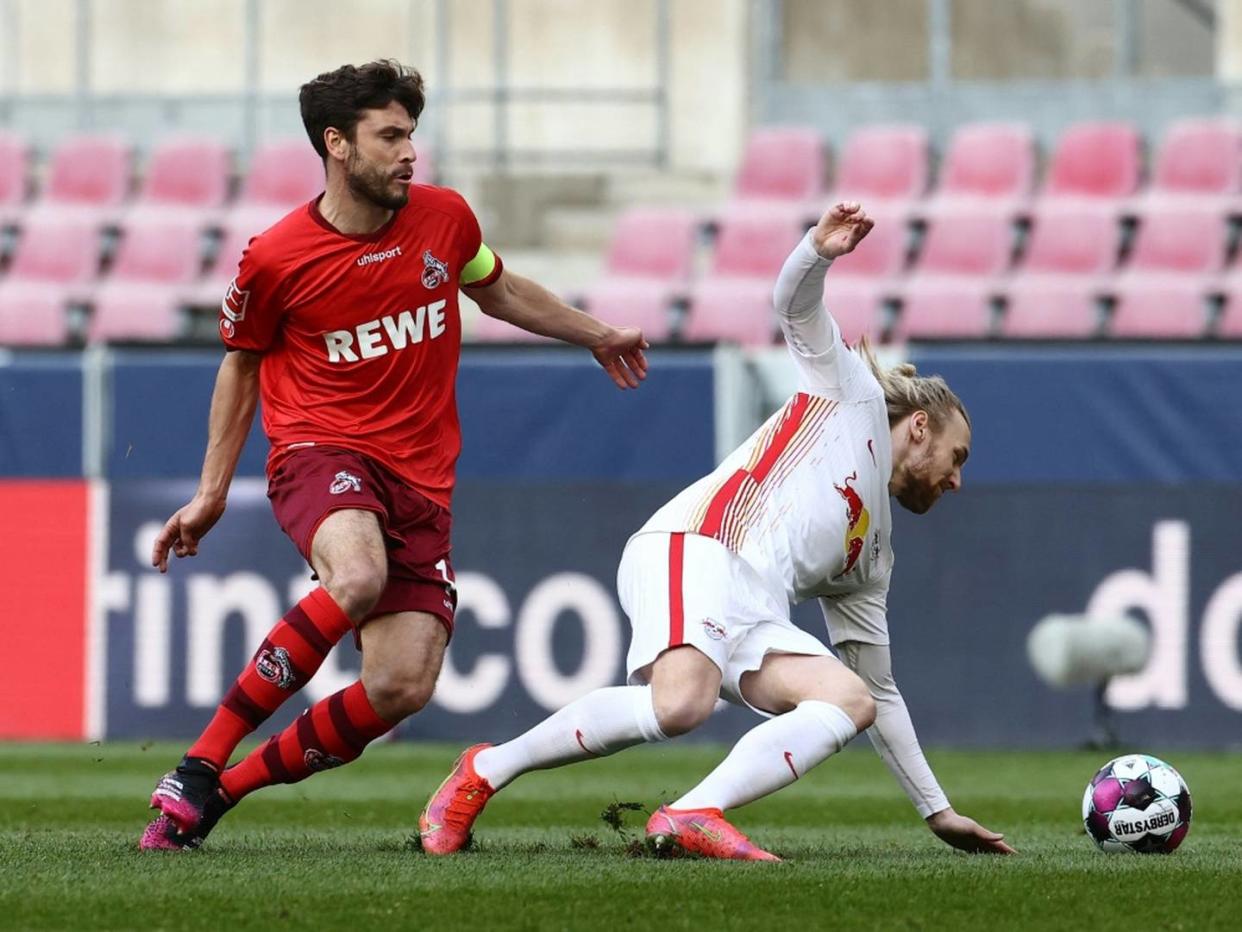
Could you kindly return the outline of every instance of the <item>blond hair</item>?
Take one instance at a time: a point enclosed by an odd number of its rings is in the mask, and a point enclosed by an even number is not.
[[[864,334],[859,341],[856,348],[881,386],[885,397],[890,427],[917,411],[924,411],[936,429],[943,427],[954,410],[960,413],[967,425],[971,427],[971,419],[961,400],[939,375],[919,376],[914,364],[904,363],[889,369],[881,368],[868,339]]]

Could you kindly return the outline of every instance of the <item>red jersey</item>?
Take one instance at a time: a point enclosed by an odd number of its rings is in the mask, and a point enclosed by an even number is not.
[[[357,236],[337,232],[320,214],[317,200],[297,209],[250,242],[221,308],[220,331],[226,347],[263,353],[260,376],[263,427],[272,445],[267,466],[269,477],[291,449],[317,443],[352,450],[380,462],[433,502],[449,507],[461,439],[454,389],[462,338],[457,294],[462,270],[482,249],[479,224],[461,195],[447,189],[414,184],[407,204],[373,235]],[[487,275],[471,282],[474,287],[490,284],[501,274],[499,258]]]

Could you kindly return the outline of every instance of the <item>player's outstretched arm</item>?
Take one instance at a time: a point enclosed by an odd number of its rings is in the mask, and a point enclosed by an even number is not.
[[[180,558],[197,554],[198,541],[213,527],[225,510],[228,490],[251,426],[258,400],[261,354],[238,350],[227,353],[219,369],[212,397],[209,420],[209,438],[199,485],[194,498],[170,517],[155,540],[152,555],[152,565],[166,573],[170,551]]]
[[[649,346],[639,329],[631,327],[614,327],[566,304],[538,283],[505,270],[495,282],[485,287],[472,288],[467,292],[484,313],[530,332],[560,340],[589,349],[619,388],[636,388],[646,376],[648,365],[643,351]]]
[[[832,260],[852,251],[873,227],[873,222],[856,202],[842,202],[828,210],[813,229],[799,242],[785,262],[774,289],[773,302],[786,338],[798,353],[810,357],[819,356],[832,348],[835,333],[824,306],[824,279]]]
[[[875,748],[903,788],[932,832],[951,847],[973,852],[1006,854],[1015,853],[1001,834],[990,831],[971,819],[955,812],[939,785],[921,748],[904,700],[893,679],[889,647],[850,640],[837,646],[842,660],[864,680],[876,701],[876,721],[867,732]]]

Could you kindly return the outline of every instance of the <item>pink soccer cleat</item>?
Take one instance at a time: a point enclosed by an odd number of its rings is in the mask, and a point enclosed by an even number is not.
[[[175,769],[161,778],[151,796],[150,807],[159,810],[173,822],[180,833],[193,834],[198,828],[208,801],[216,792],[219,786],[219,775],[216,769],[201,759],[186,756]]]
[[[422,847],[427,854],[442,855],[461,851],[470,841],[472,826],[495,790],[474,771],[473,762],[475,755],[491,745],[484,743],[467,748],[456,761],[453,770],[431,797],[419,817],[419,828]]]
[[[779,862],[780,858],[754,845],[746,836],[727,821],[720,809],[693,809],[679,810],[661,806],[650,818],[646,827],[647,839],[659,850],[674,847],[709,858]]]

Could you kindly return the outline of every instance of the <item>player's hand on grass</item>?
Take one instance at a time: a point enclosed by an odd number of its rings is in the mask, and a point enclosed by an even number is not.
[[[843,202],[837,204],[824,214],[813,231],[813,245],[818,254],[825,259],[834,259],[852,251],[874,226],[874,221],[868,217],[857,202]]]
[[[988,830],[970,818],[957,814],[951,807],[931,815],[926,821],[932,832],[944,842],[957,849],[977,853],[1012,854],[1018,853],[1005,842],[1002,834]]]
[[[593,355],[619,388],[637,388],[640,381],[646,378],[648,366],[644,351],[649,345],[638,328],[630,327],[611,328],[609,334],[591,348]]]
[[[196,555],[199,540],[213,527],[225,510],[225,500],[196,495],[192,501],[180,509],[168,520],[155,540],[152,555],[152,565],[158,567],[161,573],[167,572],[169,551],[179,558]]]

